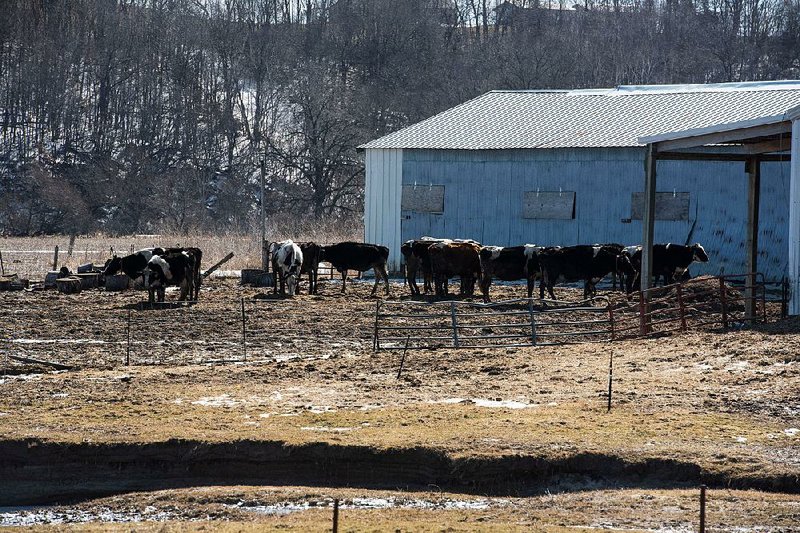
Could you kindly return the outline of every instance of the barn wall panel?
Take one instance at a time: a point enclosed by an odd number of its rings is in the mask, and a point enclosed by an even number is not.
[[[400,266],[401,225],[400,214],[401,190],[403,163],[403,150],[397,149],[367,149],[365,156],[366,178],[365,182],[364,237],[365,242],[385,245],[390,248],[389,262],[388,266],[390,271],[397,271]]]
[[[642,221],[631,219],[631,194],[642,191],[644,150],[637,148],[459,151],[405,150],[402,161],[402,184],[432,183],[445,186],[445,205],[443,214],[403,212],[402,240],[428,235],[455,238],[473,238],[485,244],[510,245],[533,243],[544,245],[569,245],[600,242],[641,243]],[[723,162],[662,161],[658,163],[658,192],[689,192],[689,220],[657,220],[655,227],[655,242],[702,242],[709,253],[710,264],[692,266],[692,274],[744,272],[745,258],[744,246],[747,200],[747,177],[743,163]],[[788,198],[789,170],[788,163],[762,163],[762,181],[759,240],[759,269],[771,279],[784,276],[787,266]],[[524,193],[538,189],[545,191],[575,191],[575,220],[525,219],[522,213]]]

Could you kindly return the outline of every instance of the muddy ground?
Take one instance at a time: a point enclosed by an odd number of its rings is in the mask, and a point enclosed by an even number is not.
[[[274,300],[262,289],[244,288],[229,280],[206,283],[199,304],[186,308],[148,309],[139,305],[144,293],[0,293],[0,321],[3,325],[2,353],[60,362],[75,368],[57,373],[2,357],[0,373],[0,504],[75,502],[105,494],[138,490],[180,502],[181,512],[163,519],[181,521],[206,511],[190,492],[149,492],[176,487],[253,484],[343,486],[360,487],[344,497],[369,497],[373,489],[429,490],[430,484],[462,495],[457,498],[524,498],[522,503],[489,512],[504,529],[527,529],[533,520],[544,529],[576,525],[597,527],[601,514],[620,527],[651,529],[667,524],[679,531],[692,514],[688,499],[675,523],[665,513],[650,514],[651,500],[617,492],[612,499],[630,502],[630,516],[596,503],[604,491],[622,487],[658,498],[690,498],[677,491],[706,482],[714,488],[760,489],[774,493],[761,499],[733,491],[734,507],[755,512],[765,500],[780,499],[777,521],[739,519],[728,511],[725,530],[758,526],[788,531],[797,523],[800,488],[800,322],[793,320],[727,331],[707,330],[650,339],[521,348],[409,350],[399,379],[400,351],[372,351],[375,299],[369,296],[370,284],[355,283],[343,297],[337,284],[324,283],[320,295]],[[364,529],[374,520],[390,529],[386,519],[412,530],[485,518],[485,509],[353,509]],[[528,514],[527,505],[543,505],[545,494],[578,502],[569,521],[552,515],[562,502],[545,511]],[[246,523],[262,520],[275,528],[283,520],[245,514],[223,518]],[[523,296],[523,287],[493,287],[494,299]],[[609,357],[614,351],[612,411],[606,412]],[[282,525],[298,529],[317,515],[299,512]],[[146,498],[129,497],[123,505],[144,510]],[[242,348],[241,303],[246,311],[246,352]],[[126,366],[128,311],[131,315],[130,366]],[[395,298],[403,292],[399,284],[392,285]],[[314,498],[336,491],[317,489]],[[283,494],[284,501],[308,501]]]

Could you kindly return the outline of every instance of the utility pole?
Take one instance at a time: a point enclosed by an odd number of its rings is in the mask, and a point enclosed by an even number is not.
[[[260,162],[260,189],[261,193],[260,197],[261,211],[260,215],[261,219],[261,256],[262,270],[269,272],[269,256],[266,238],[266,225],[265,202],[265,176],[266,172],[264,158]]]

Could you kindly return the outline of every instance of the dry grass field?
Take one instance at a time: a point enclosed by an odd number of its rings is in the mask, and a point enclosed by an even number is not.
[[[408,350],[402,375],[397,377],[401,352],[372,351],[372,329],[376,298],[369,297],[370,282],[352,282],[343,296],[337,282],[323,281],[320,295],[273,299],[266,290],[239,286],[234,280],[212,279],[205,284],[198,304],[184,308],[142,309],[143,292],[87,291],[75,296],[43,292],[0,292],[0,487],[0,504],[62,503],[66,506],[0,515],[0,524],[30,525],[38,530],[191,531],[322,530],[330,524],[331,498],[341,498],[344,531],[574,531],[610,528],[628,531],[690,531],[696,528],[698,485],[709,484],[709,531],[798,531],[800,506],[800,321],[791,320],[728,331],[710,329],[650,339],[521,348]],[[64,363],[73,369],[59,372],[6,358],[5,353]],[[614,351],[613,410],[606,412],[609,355]],[[523,287],[492,287],[495,300],[522,297]],[[125,365],[127,312],[132,314],[130,367]],[[241,303],[247,310],[247,361],[242,350]],[[393,282],[391,299],[406,297],[403,285]],[[576,299],[577,290],[560,289],[559,297]]]

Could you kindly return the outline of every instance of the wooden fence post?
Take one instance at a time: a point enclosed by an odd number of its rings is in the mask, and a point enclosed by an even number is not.
[[[246,338],[246,320],[245,309],[244,298],[241,298],[241,308],[242,330],[242,343],[243,361],[245,362],[247,361]]]
[[[76,235],[74,233],[70,235],[70,237],[68,247],[68,257],[70,257],[73,255],[74,245],[76,239]]]
[[[640,335],[644,336],[649,333],[648,328],[647,321],[647,317],[645,316],[647,307],[645,301],[645,295],[643,291],[639,291],[639,305],[640,331]]]
[[[721,304],[722,322],[723,327],[727,329],[728,327],[728,319],[727,298],[726,287],[724,279],[721,275],[719,278],[720,300]]]
[[[53,271],[58,270],[58,265],[59,247],[57,244],[54,249],[53,263],[53,267],[52,269]]]
[[[455,301],[451,301],[451,317],[453,332],[453,337],[454,347],[457,348],[459,347],[459,341],[457,329],[457,325],[456,308]]]
[[[339,500],[334,498],[333,516],[332,533],[338,533],[339,510]]]
[[[4,276],[4,268],[2,255],[2,251],[0,251],[0,276]]]
[[[612,387],[613,365],[613,348],[610,352],[609,364],[608,385],[607,412],[610,412],[612,403]]]
[[[130,366],[130,331],[131,313],[131,309],[128,309],[127,317],[126,334],[127,338],[126,353],[126,366]]]
[[[705,533],[706,504],[706,493],[707,485],[701,485],[700,490],[700,514],[699,533]]]
[[[679,282],[676,286],[677,300],[678,300],[680,317],[681,329],[682,333],[687,331],[687,326],[685,308],[683,297],[682,288],[683,284]]]

